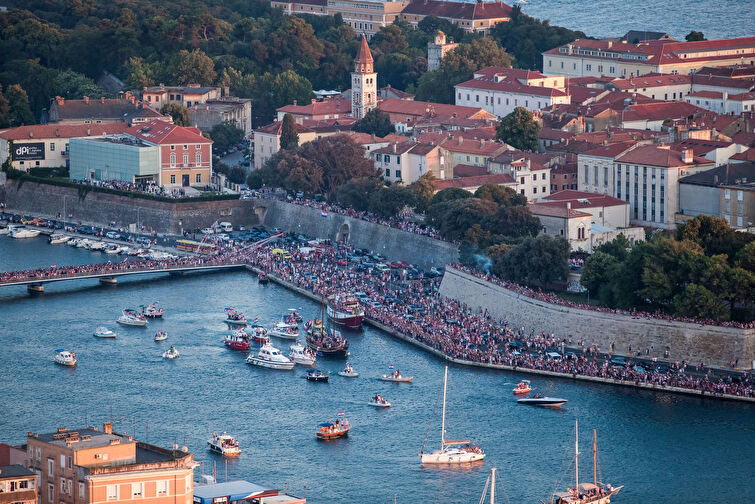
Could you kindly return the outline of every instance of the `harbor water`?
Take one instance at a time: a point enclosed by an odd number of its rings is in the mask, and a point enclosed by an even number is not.
[[[355,380],[336,376],[344,361],[323,359],[317,366],[332,373],[330,384],[308,383],[303,369],[276,371],[246,365],[245,354],[225,348],[224,307],[234,307],[267,325],[279,320],[288,308],[300,308],[304,319],[319,318],[320,305],[272,283],[263,287],[249,273],[235,272],[120,278],[115,288],[87,280],[47,284],[43,295],[30,296],[24,287],[0,288],[0,342],[5,353],[0,371],[0,442],[24,444],[27,431],[50,432],[61,426],[72,428],[113,420],[115,430],[161,446],[186,445],[201,465],[196,474],[216,472],[217,480],[245,479],[307,497],[309,503],[397,503],[437,502],[454,504],[477,502],[491,467],[498,467],[497,502],[535,503],[573,485],[574,420],[579,419],[581,444],[580,473],[582,481],[592,481],[592,428],[598,429],[598,478],[615,486],[626,485],[614,503],[667,502],[751,502],[755,497],[755,468],[750,459],[755,450],[755,407],[751,405],[522,374],[453,366],[449,370],[446,438],[469,439],[480,444],[488,455],[483,465],[467,468],[443,469],[420,467],[418,456],[442,387],[444,362],[371,327],[348,335],[351,343],[349,361],[360,374]],[[20,240],[0,236],[0,270],[107,261],[106,255],[47,243],[44,238]],[[545,409],[518,405],[511,391],[518,380],[531,378],[535,392],[569,399],[562,409]],[[167,310],[164,320],[150,321],[148,329],[118,326],[115,321],[122,309],[157,301]],[[243,455],[227,462],[205,450],[210,434],[225,431],[238,438]],[[332,419],[343,410],[353,426],[349,438],[319,443],[314,437],[319,423]],[[75,351],[80,362],[74,370],[55,365],[51,359],[58,347]],[[416,378],[412,384],[392,384],[377,380],[391,365]],[[440,412],[437,408],[425,450],[437,449],[440,442]],[[94,327],[104,325],[118,332],[115,341],[93,338]],[[390,409],[373,409],[366,403],[377,392],[393,404]],[[161,359],[162,352],[173,343],[181,354],[174,362]],[[168,331],[168,341],[154,343],[156,330]],[[273,343],[287,353],[290,342],[273,338]]]

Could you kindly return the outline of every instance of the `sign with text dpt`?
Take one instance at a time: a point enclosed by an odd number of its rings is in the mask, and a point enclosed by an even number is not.
[[[39,142],[37,143],[26,143],[14,145],[13,160],[41,160],[45,159],[44,142]]]

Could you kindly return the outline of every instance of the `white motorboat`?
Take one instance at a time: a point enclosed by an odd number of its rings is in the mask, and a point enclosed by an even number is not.
[[[78,248],[88,248],[89,243],[91,243],[91,240],[84,238],[77,241],[76,246]]]
[[[50,236],[48,240],[48,243],[53,244],[62,244],[68,242],[72,237],[69,235],[64,234],[60,233],[55,233]]]
[[[34,238],[40,234],[40,231],[27,228],[18,228],[12,231],[10,234],[11,237],[18,239]]]
[[[145,316],[132,309],[123,310],[122,314],[117,320],[118,323],[125,325],[136,326],[143,327],[147,325],[147,320]]]
[[[57,349],[56,354],[54,358],[55,363],[65,366],[75,366],[77,362],[75,352],[70,352],[66,350],[62,349]]]
[[[239,443],[234,437],[224,432],[221,434],[213,433],[207,442],[208,448],[211,451],[227,457],[235,457],[240,455]]]
[[[11,224],[10,224],[5,227],[1,228],[0,229],[0,235],[8,235],[16,229],[20,227],[24,227],[23,225]]]
[[[175,359],[179,357],[179,353],[177,349],[173,346],[172,346],[162,354],[162,357],[166,359]]]
[[[448,368],[446,365],[444,377],[442,422],[441,429],[441,444],[440,449],[429,453],[424,453],[424,443],[420,455],[422,464],[439,465],[446,465],[465,464],[477,462],[484,460],[485,454],[481,448],[470,444],[469,440],[446,440],[445,435],[446,391],[447,391],[447,374]]]
[[[89,242],[86,248],[87,248],[91,251],[102,251],[106,248],[107,244],[105,242],[99,241],[93,241]]]
[[[164,309],[158,306],[157,302],[151,304],[146,306],[142,306],[142,313],[145,317],[152,318],[162,318],[164,314]]]
[[[246,358],[246,363],[273,369],[290,370],[294,368],[294,362],[283,355],[280,350],[267,343],[260,348],[257,355],[251,354]]]
[[[94,332],[94,336],[100,338],[116,338],[116,333],[109,329],[103,326],[100,326],[96,328]]]
[[[382,375],[381,380],[383,381],[399,383],[411,383],[414,377],[412,376],[407,377],[402,375],[399,370],[397,370],[389,375]]]
[[[225,311],[227,315],[226,323],[233,325],[242,325],[240,326],[246,325],[247,322],[244,314],[243,313],[232,308],[226,308]]]
[[[301,344],[301,342],[297,340],[297,342],[290,346],[290,359],[294,361],[294,363],[306,366],[314,366],[316,361],[316,357],[315,353],[308,348]]]
[[[541,406],[553,407],[557,407],[562,405],[567,402],[567,399],[558,398],[552,397],[541,396],[536,394],[535,396],[526,398],[521,398],[517,400],[518,403],[523,404]]]
[[[70,240],[66,242],[66,245],[73,247],[78,247],[79,242],[83,240],[82,238],[71,238]]]
[[[381,395],[375,394],[368,403],[368,405],[379,408],[387,408],[391,407],[391,403],[386,400]]]
[[[296,340],[299,336],[299,330],[297,325],[292,326],[288,324],[279,322],[274,325],[269,332],[270,335],[278,337],[284,339],[291,339]]]
[[[154,341],[158,342],[166,340],[168,337],[167,332],[163,331],[157,331],[154,337]]]
[[[131,249],[130,247],[123,245],[118,253],[120,255],[130,255]]]
[[[124,247],[120,245],[116,244],[109,244],[104,250],[105,254],[111,255],[120,254]]]
[[[345,377],[354,378],[358,377],[359,375],[347,361],[345,368],[344,369],[344,370],[338,372],[338,375],[341,376]]]

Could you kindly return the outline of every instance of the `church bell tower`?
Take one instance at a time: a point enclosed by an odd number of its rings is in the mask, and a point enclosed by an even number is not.
[[[365,35],[363,34],[360,47],[355,62],[355,70],[351,73],[352,101],[352,108],[351,106],[352,117],[359,119],[363,118],[367,112],[377,107],[377,75],[373,70],[374,62]]]

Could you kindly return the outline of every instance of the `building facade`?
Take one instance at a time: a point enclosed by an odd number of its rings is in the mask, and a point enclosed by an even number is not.
[[[351,76],[352,93],[351,104],[351,116],[356,119],[361,119],[371,110],[377,107],[377,75],[373,67],[374,63],[372,55],[367,42],[366,36],[363,35],[361,41],[360,48],[355,61],[355,69]]]
[[[71,100],[56,96],[52,101],[46,118],[43,117],[43,123],[63,125],[98,125],[110,123],[121,122],[131,125],[157,120],[172,122],[172,117],[164,116],[129,92],[127,92],[118,98],[111,99],[103,97],[99,99],[92,99],[85,97],[80,100]]]
[[[210,100],[219,99],[223,94],[220,87],[202,86],[198,84],[190,84],[186,86],[165,86],[161,84],[160,86],[144,87],[142,93],[142,99],[150,106],[157,110],[168,104],[177,104],[190,109],[192,106],[205,103]]]
[[[443,57],[450,51],[455,48],[457,44],[454,42],[447,42],[446,36],[444,32],[438,30],[433,41],[427,43],[427,55],[428,71],[435,71],[440,70]]]
[[[21,465],[16,464],[0,466],[0,502],[11,504],[38,504],[38,498],[37,475],[32,471]]]
[[[682,221],[700,215],[709,215],[725,219],[729,226],[738,229],[751,229],[755,223],[755,162],[748,162],[721,166],[716,168],[681,178],[679,182],[680,204],[678,220]]]

